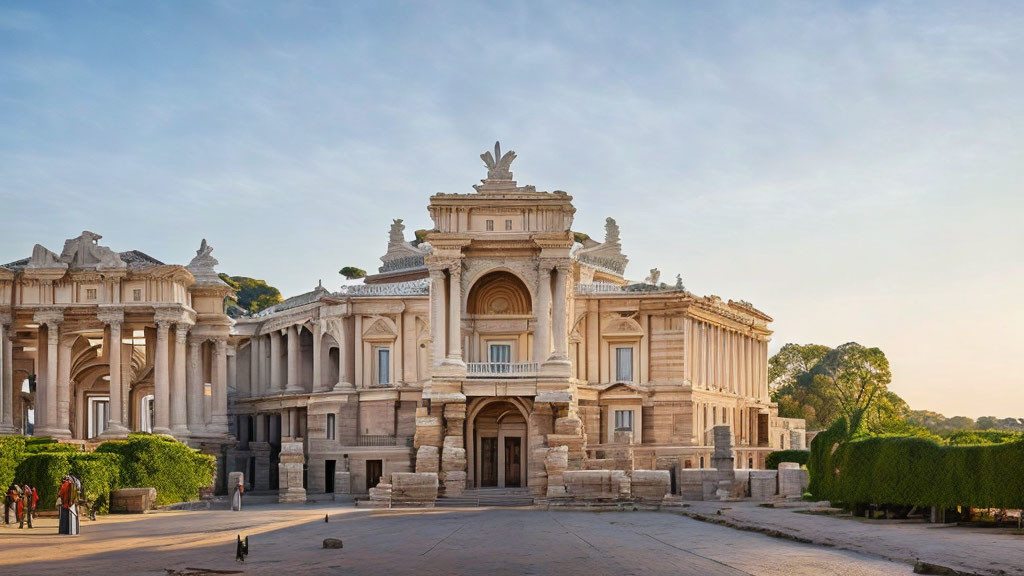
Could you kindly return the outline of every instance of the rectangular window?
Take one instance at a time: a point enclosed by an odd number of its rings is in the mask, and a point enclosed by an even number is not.
[[[615,431],[633,431],[633,410],[615,410]]]
[[[86,290],[86,298],[89,300],[96,300],[97,296],[97,289],[91,288]]]
[[[633,364],[633,351],[632,347],[621,347],[616,349],[616,382],[633,382],[632,372]]]
[[[489,350],[490,372],[495,373],[506,373],[510,371],[511,353],[511,345],[505,344],[489,344]]]
[[[331,440],[335,439],[335,414],[327,414],[327,421],[326,438]]]
[[[514,222],[510,219],[505,220],[505,230],[507,231],[511,231],[512,229],[512,222]]]
[[[486,230],[489,231],[493,231],[494,229],[494,221],[492,220],[486,220]]]
[[[385,386],[390,384],[390,348],[377,348],[377,384],[381,386]]]
[[[134,289],[133,292],[133,301],[138,302],[142,300],[142,290],[140,289]]]
[[[109,413],[109,397],[102,397],[100,398],[90,398],[89,431],[89,438],[95,438],[101,435],[106,429]]]

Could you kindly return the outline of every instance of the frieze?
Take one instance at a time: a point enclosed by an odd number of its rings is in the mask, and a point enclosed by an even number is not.
[[[404,296],[415,296],[428,295],[429,291],[430,283],[429,279],[420,279],[412,281],[387,284],[368,284],[348,286],[342,286],[337,295],[342,296],[359,297]]]

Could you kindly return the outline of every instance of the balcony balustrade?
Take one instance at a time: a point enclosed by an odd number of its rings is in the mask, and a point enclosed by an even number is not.
[[[516,378],[535,377],[539,370],[539,364],[530,362],[472,362],[467,364],[467,375],[471,378]]]

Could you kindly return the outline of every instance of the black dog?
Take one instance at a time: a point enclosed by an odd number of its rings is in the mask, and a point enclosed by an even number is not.
[[[237,538],[236,555],[236,562],[244,562],[249,550],[248,540],[248,536],[243,540],[239,534]]]

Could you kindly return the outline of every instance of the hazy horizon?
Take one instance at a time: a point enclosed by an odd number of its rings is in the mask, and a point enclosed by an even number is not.
[[[519,155],[511,167],[519,184],[569,192],[578,211],[573,228],[601,240],[605,216],[618,219],[630,279],[641,280],[656,266],[669,284],[678,272],[692,292],[748,301],[775,318],[772,353],[788,342],[838,345],[851,340],[883,349],[893,368],[892,388],[914,408],[968,416],[1024,417],[1024,378],[1013,368],[1023,349],[1024,235],[1021,185],[1024,168],[1024,7],[1012,3],[846,4],[713,4],[707,5],[530,3],[514,7],[470,4],[257,4],[245,2],[130,4],[0,3],[0,196],[7,216],[0,240],[0,263],[28,257],[37,242],[58,252],[64,240],[90,229],[117,251],[138,249],[168,263],[187,263],[205,237],[225,273],[263,278],[289,296],[310,290],[320,281],[337,290],[343,265],[376,271],[392,218],[404,218],[407,236],[431,224],[425,207],[431,193],[467,193],[486,173],[478,155],[499,141]]]

